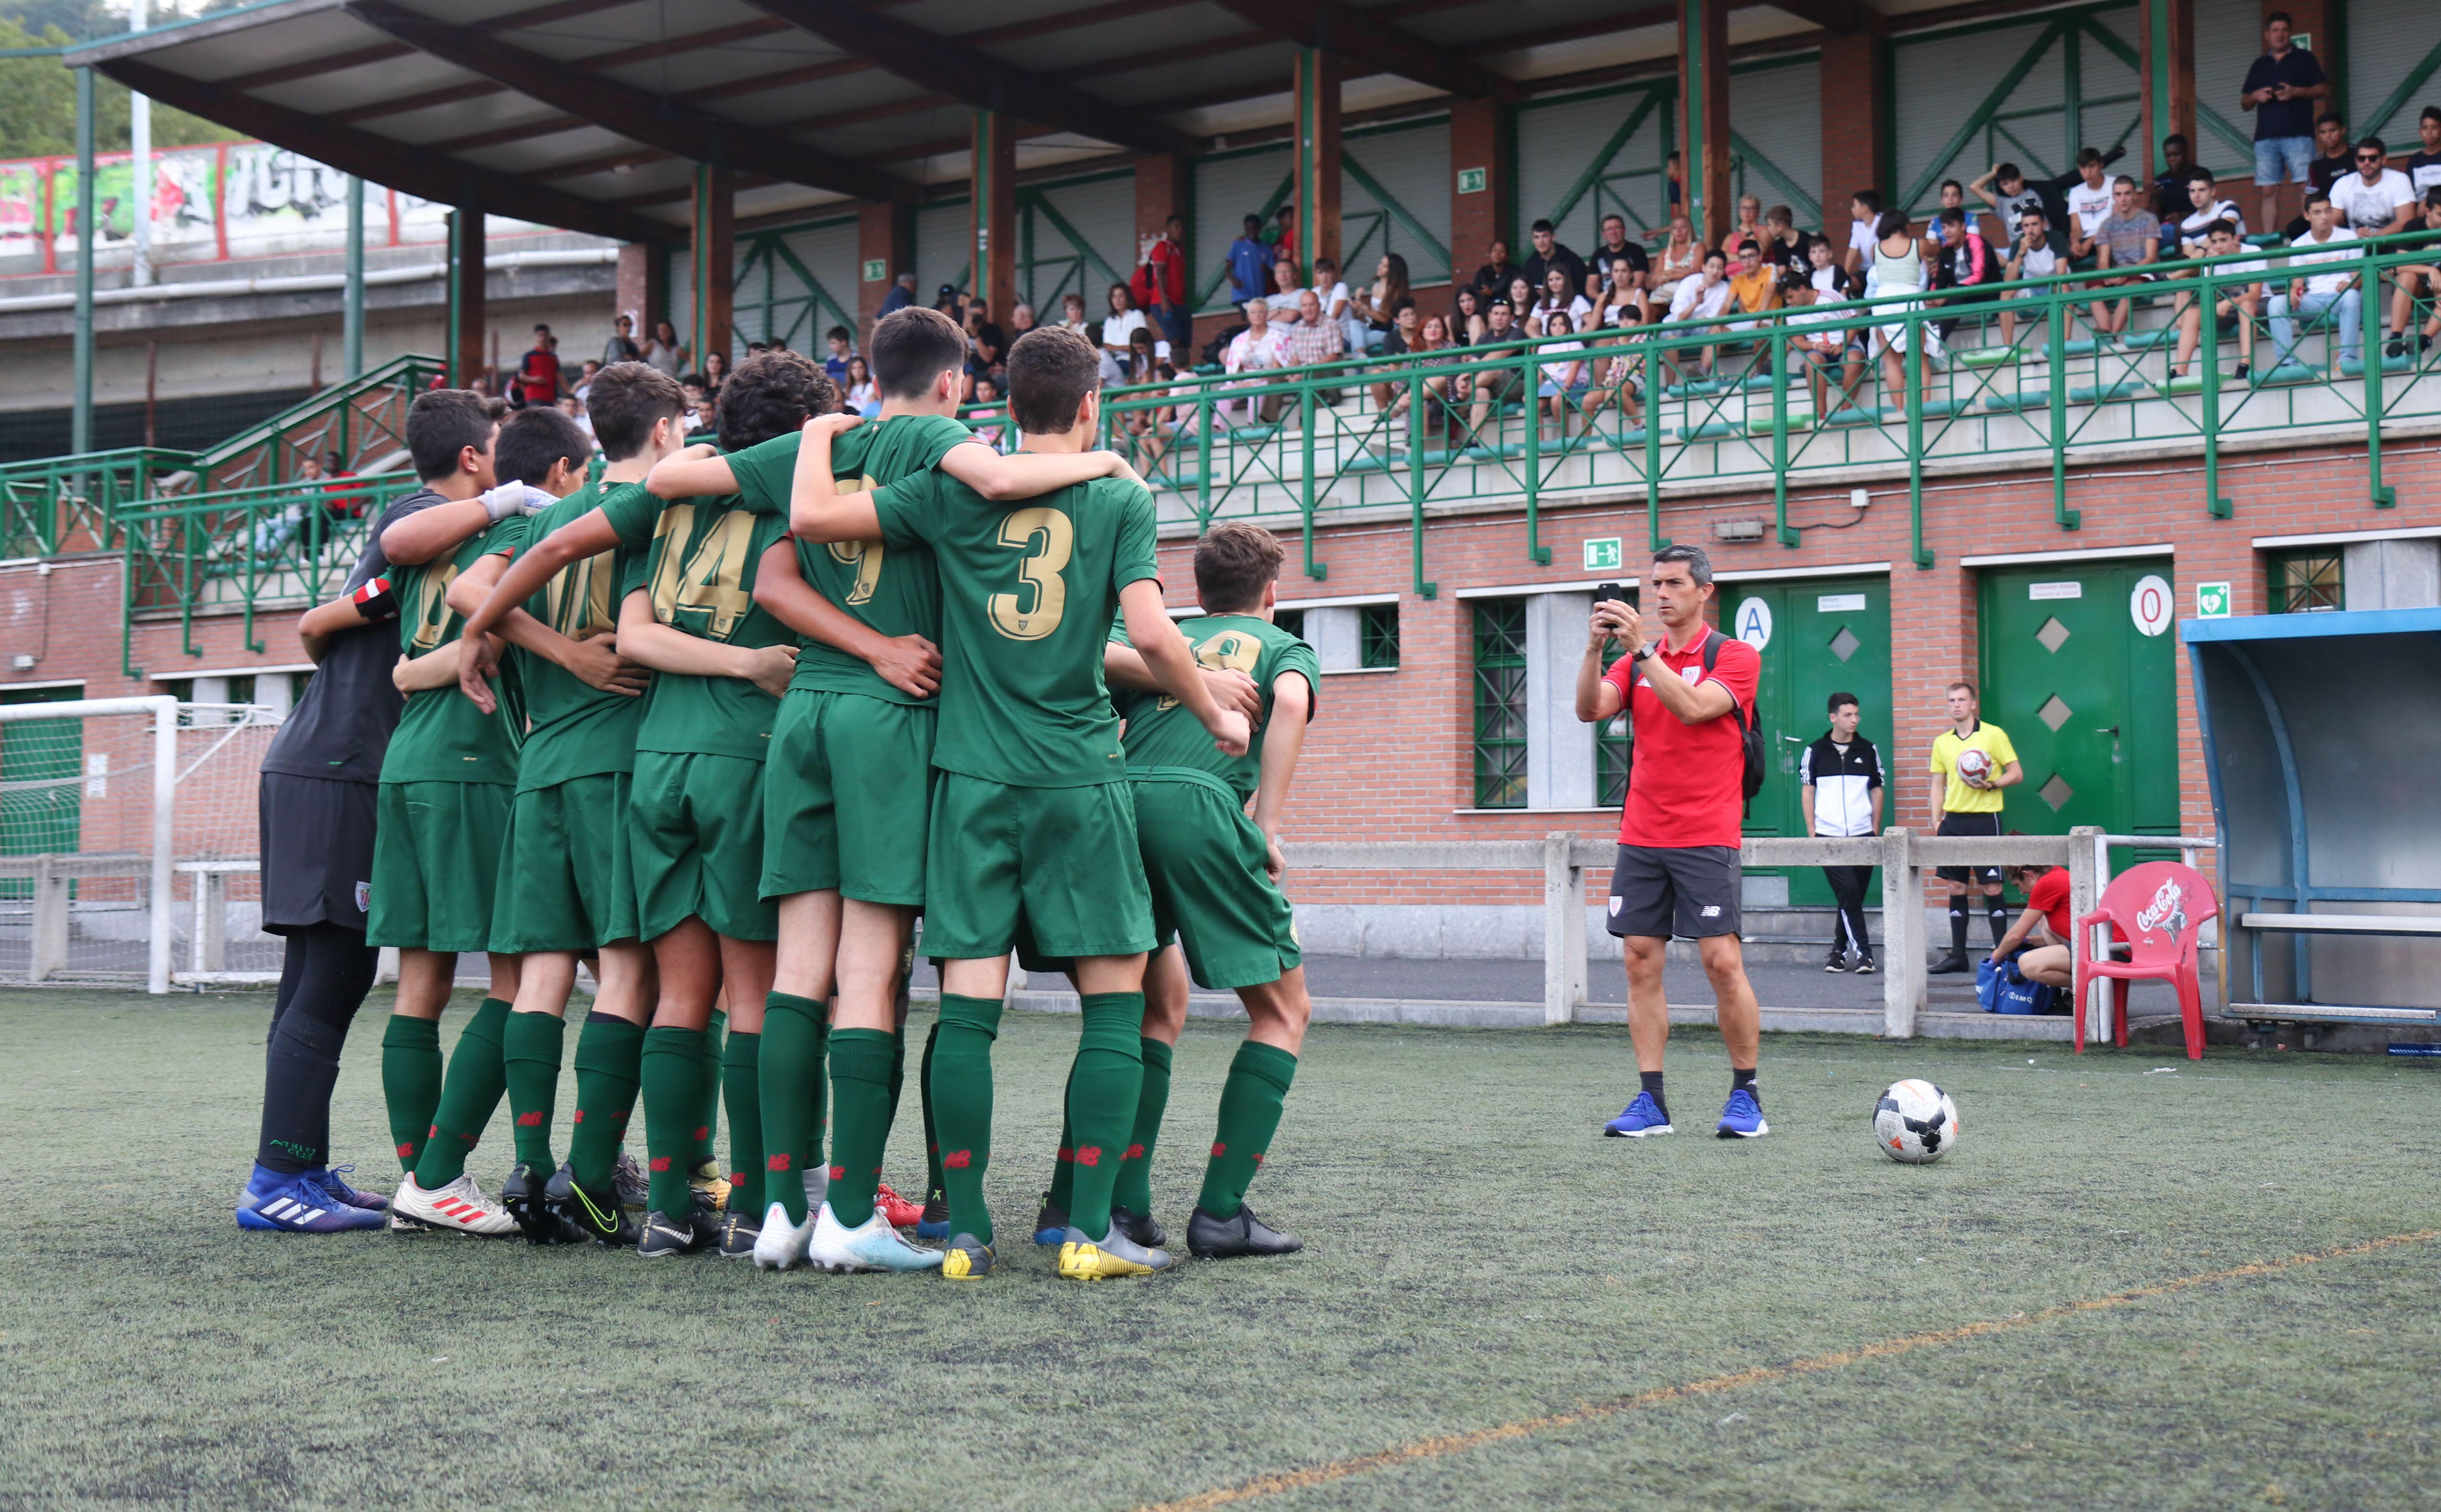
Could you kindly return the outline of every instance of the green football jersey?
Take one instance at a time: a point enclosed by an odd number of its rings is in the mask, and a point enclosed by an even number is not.
[[[1102,667],[1102,652],[1122,587],[1135,581],[1157,580],[1155,503],[1142,486],[1105,477],[1012,504],[990,502],[935,468],[875,492],[874,502],[887,547],[932,546],[941,583],[943,678],[933,765],[1016,787],[1080,786],[1124,780],[1125,766]]]
[[[1134,771],[1159,766],[1194,768],[1218,776],[1244,800],[1252,798],[1259,783],[1262,744],[1273,709],[1275,680],[1285,672],[1301,672],[1310,686],[1310,713],[1318,711],[1319,657],[1308,643],[1268,621],[1240,613],[1185,620],[1178,624],[1202,668],[1242,671],[1260,689],[1262,716],[1245,755],[1232,758],[1220,750],[1202,723],[1167,693],[1130,689],[1117,690],[1117,709],[1126,725],[1123,742],[1128,765]],[[1113,625],[1110,640],[1129,644],[1124,624]]]
[[[520,792],[550,787],[581,777],[630,771],[645,698],[598,690],[544,657],[521,652],[515,658],[520,667],[529,726],[521,755],[518,783]],[[564,567],[523,605],[531,616],[571,640],[615,634],[623,584],[632,569],[635,553],[616,547]],[[517,554],[600,506],[620,490],[643,491],[642,483],[585,485],[552,505],[527,517],[527,533]]]
[[[382,783],[442,781],[510,784],[517,782],[519,747],[525,724],[520,677],[513,658],[507,658],[491,685],[497,706],[493,713],[485,714],[452,684],[415,693],[408,698],[389,746],[381,772]],[[488,554],[515,551],[525,540],[528,519],[512,515],[467,539],[453,553],[415,566],[392,568],[392,591],[400,606],[399,630],[404,656],[416,659],[458,639],[464,619],[446,604],[446,590],[458,575]]]
[[[661,501],[639,487],[613,491],[601,504],[624,549],[642,555],[642,572],[630,574],[623,589],[646,588],[656,620],[700,638],[747,648],[795,644],[795,634],[752,602],[751,594],[762,553],[787,532],[786,518],[754,514],[735,507],[735,497]],[[711,753],[764,761],[779,700],[744,678],[655,672],[635,742],[636,750],[680,754]]]
[[[854,543],[797,543],[796,555],[805,580],[833,604],[883,636],[920,635],[938,644],[940,617],[938,578],[931,549],[921,546],[893,548],[873,540]],[[933,467],[953,446],[974,439],[965,423],[943,416],[903,415],[857,426],[832,439],[832,473],[843,492],[874,491]],[[787,517],[802,434],[791,431],[728,458],[747,510]],[[803,637],[792,688],[860,693],[913,706],[932,703],[891,685],[859,657],[820,641]]]

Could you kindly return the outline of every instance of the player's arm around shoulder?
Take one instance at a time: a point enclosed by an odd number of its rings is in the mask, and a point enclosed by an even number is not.
[[[1120,590],[1120,604],[1129,638],[1160,691],[1179,700],[1212,734],[1219,748],[1231,756],[1243,755],[1249,747],[1252,728],[1244,715],[1217,702],[1202,677],[1184,637],[1166,614],[1157,578],[1144,577],[1124,585]]]
[[[751,682],[774,697],[782,696],[793,674],[795,647],[786,645],[748,648],[704,639],[658,621],[648,590],[639,587],[628,592],[621,603],[616,643],[619,656],[659,672],[704,677],[727,676]]]
[[[345,631],[395,618],[395,603],[386,577],[376,577],[354,594],[344,595],[311,608],[298,618],[298,628],[301,645],[309,659],[318,664],[329,650],[332,639]]]
[[[654,464],[645,480],[646,490],[659,499],[671,500],[696,496],[720,496],[741,492],[729,460],[713,444],[700,442],[690,445]]]
[[[380,542],[384,555],[394,564],[413,567],[450,553],[500,520],[522,516],[556,501],[553,495],[524,482],[505,482],[474,498],[442,503],[422,509],[382,531]]]
[[[1105,450],[1064,454],[1024,452],[1004,455],[977,440],[977,443],[953,445],[941,459],[937,467],[987,500],[1003,502],[1025,499],[1105,477],[1122,477],[1143,487],[1142,479],[1118,454]]]
[[[393,665],[392,683],[401,693],[411,695],[417,693],[453,686],[458,682],[463,640],[453,639],[419,657],[403,657]]]
[[[479,603],[466,617],[461,637],[482,648],[461,662],[460,691],[488,714],[495,705],[487,681],[497,669],[489,657],[489,634],[513,613],[522,614],[522,603],[545,587],[562,568],[621,545],[621,531],[605,511],[597,506],[536,541],[531,541],[501,569]]]
[[[752,601],[797,634],[845,652],[866,661],[885,681],[918,697],[931,697],[938,690],[942,663],[937,647],[921,635],[888,637],[838,607],[803,577],[794,539],[784,537],[768,549],[759,562]]]
[[[837,434],[863,423],[860,415],[845,412],[810,418],[804,425],[791,489],[788,516],[791,533],[803,540],[824,543],[860,541],[885,537],[875,492],[840,493],[832,475],[832,440]],[[897,486],[880,491],[895,498]]]

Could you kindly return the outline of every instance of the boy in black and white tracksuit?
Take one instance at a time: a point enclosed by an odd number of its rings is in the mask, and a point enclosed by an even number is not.
[[[1801,802],[1809,833],[1825,837],[1869,837],[1879,833],[1884,804],[1882,765],[1875,747],[1857,733],[1859,708],[1855,695],[1840,693],[1829,697],[1830,729],[1804,750],[1800,768]],[[1827,866],[1823,869],[1837,906],[1826,971],[1845,972],[1852,951],[1860,974],[1875,970],[1862,902],[1873,870],[1871,866]]]

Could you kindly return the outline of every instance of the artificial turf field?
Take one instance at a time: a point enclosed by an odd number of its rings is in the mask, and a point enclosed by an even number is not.
[[[104,1503],[229,1506],[577,1504],[1125,1508],[1162,1502],[1265,1507],[2432,1506],[2441,1306],[2441,1069],[2431,1062],[2215,1051],[2197,1066],[2158,1048],[2070,1057],[2063,1047],[1766,1036],[1762,1085],[1773,1134],[1754,1143],[1709,1137],[1728,1077],[1717,1038],[1680,1030],[1670,1065],[1679,1137],[1637,1143],[1595,1137],[1635,1085],[1624,1030],[1457,1031],[1317,1026],[1254,1203],[1310,1247],[1286,1261],[1207,1264],[1088,1287],[1059,1283],[1025,1237],[1050,1156],[1075,1019],[1011,1014],[1001,1035],[993,1197],[1004,1266],[988,1282],[757,1273],[746,1265],[444,1236],[241,1234],[228,1214],[253,1143],[266,999],[0,992],[0,1506]],[[1182,1232],[1236,1026],[1192,1024],[1182,1046],[1154,1191],[1173,1235]],[[1865,1124],[1880,1087],[1905,1074],[1933,1078],[1962,1105],[1962,1144],[1938,1166],[1900,1167],[1873,1151]],[[335,1113],[335,1143],[386,1188],[378,994],[356,1023]],[[921,1185],[913,1094],[887,1168],[904,1190]],[[469,1169],[496,1191],[510,1145],[503,1110]]]

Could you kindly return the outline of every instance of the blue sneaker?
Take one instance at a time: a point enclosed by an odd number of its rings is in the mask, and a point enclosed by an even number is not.
[[[1039,1247],[1056,1248],[1064,1244],[1069,1233],[1069,1215],[1065,1209],[1052,1200],[1047,1191],[1043,1197],[1032,1240]]]
[[[389,1198],[381,1194],[361,1191],[353,1188],[343,1179],[354,1170],[353,1164],[326,1166],[306,1173],[330,1195],[349,1206],[375,1213],[386,1213],[389,1205]]]
[[[950,1236],[948,1205],[945,1198],[927,1199],[923,1207],[921,1216],[913,1229],[918,1239],[946,1240]]]
[[[1716,1130],[1718,1138],[1754,1138],[1768,1134],[1768,1126],[1762,1113],[1759,1103],[1749,1089],[1740,1087],[1730,1094]]]
[[[257,1163],[235,1210],[236,1222],[242,1229],[285,1233],[331,1233],[381,1228],[387,1222],[383,1215],[352,1205],[327,1190],[312,1172],[293,1176],[270,1171]]]
[[[1616,1118],[1605,1124],[1603,1131],[1606,1137],[1639,1138],[1674,1133],[1674,1129],[1650,1092],[1639,1091],[1635,1100]]]

